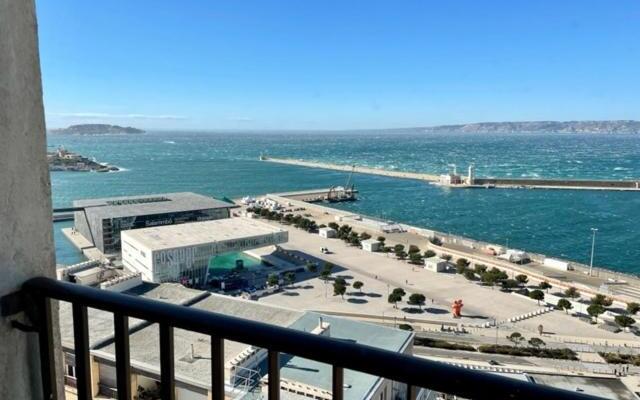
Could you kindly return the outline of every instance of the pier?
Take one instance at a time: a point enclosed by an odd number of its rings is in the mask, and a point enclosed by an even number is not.
[[[605,180],[583,179],[549,179],[507,178],[491,178],[475,177],[472,172],[467,176],[458,175],[455,171],[440,175],[412,172],[389,170],[351,165],[346,165],[290,159],[276,158],[261,156],[262,161],[305,167],[376,175],[404,179],[420,180],[451,188],[471,189],[486,188],[519,189],[546,189],[569,190],[594,190],[617,191],[640,191],[640,180]]]
[[[439,177],[438,175],[410,172],[396,171],[351,165],[345,165],[326,163],[289,159],[274,158],[262,156],[260,160],[264,161],[305,167],[323,169],[334,170],[348,172],[352,172],[384,176],[433,182],[438,181]]]

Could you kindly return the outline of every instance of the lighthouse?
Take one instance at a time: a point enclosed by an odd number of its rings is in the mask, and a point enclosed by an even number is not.
[[[470,164],[468,168],[468,173],[467,184],[470,185],[474,185],[475,181],[475,168],[474,164]]]

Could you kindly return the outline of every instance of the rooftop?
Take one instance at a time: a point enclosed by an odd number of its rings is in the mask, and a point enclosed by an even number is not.
[[[322,316],[324,322],[330,324],[330,337],[342,340],[354,342],[396,352],[402,352],[412,343],[413,333],[367,323],[318,314],[313,312],[306,312],[303,316],[292,324],[290,328],[306,331],[312,331],[318,324],[318,319]],[[282,356],[281,378],[310,385],[328,391],[332,391],[332,366],[300,357]],[[344,395],[344,400],[357,400],[367,397],[369,391],[373,390],[381,378],[352,370],[344,370],[344,382],[345,386]]]
[[[203,387],[211,386],[210,336],[175,328],[174,333],[175,359],[175,373],[177,378],[190,382],[196,382]],[[289,326],[304,314],[301,312],[262,304],[258,302],[214,294],[192,305],[192,307],[222,314],[244,318],[280,326]],[[146,365],[158,370],[160,361],[159,340],[159,329],[157,324],[153,324],[130,335],[130,358],[133,364]],[[225,364],[233,359],[249,345],[225,339],[224,354]],[[99,350],[115,356],[115,343],[110,343]],[[192,344],[194,357],[191,357],[191,346]]]
[[[73,202],[74,207],[85,207],[87,213],[95,215],[101,218],[108,218],[134,216],[154,214],[160,214],[183,211],[192,211],[208,209],[225,208],[232,208],[236,205],[191,192],[179,192],[177,193],[166,193],[149,195],[129,196],[106,198],[77,200]]]
[[[352,341],[393,351],[403,352],[411,342],[413,333],[360,322],[308,312],[303,312],[247,300],[214,294],[195,303],[190,307],[309,332],[315,329],[321,316],[324,322],[330,324],[330,336],[338,339]],[[174,334],[175,358],[175,371],[176,379],[205,388],[211,384],[210,336],[175,328]],[[331,391],[331,366],[299,357],[292,357],[282,353],[281,360],[281,378],[293,381]],[[152,324],[130,334],[130,355],[132,364],[143,366],[152,370],[159,370],[159,330],[157,324]],[[345,392],[345,399],[363,399],[368,392],[374,389],[380,378],[346,369],[344,377],[345,384],[351,385]],[[225,365],[249,346],[247,344],[225,340],[224,357]],[[112,357],[115,353],[115,344],[108,342],[98,350]],[[266,372],[266,366],[261,366],[262,375]]]
[[[196,290],[186,288],[181,285],[168,283],[160,285],[149,283],[145,283],[122,293],[136,296],[140,296],[154,300],[165,301],[174,304],[188,304],[203,296],[203,292]],[[89,337],[90,348],[101,345],[105,341],[113,338],[114,328],[113,313],[91,308],[88,309]],[[74,344],[73,323],[73,317],[71,303],[60,301],[59,306],[60,327],[62,346],[68,348],[73,348]],[[139,327],[145,322],[135,318],[129,318],[129,324],[131,330]]]
[[[165,249],[199,245],[234,240],[255,238],[288,232],[287,231],[255,220],[243,218],[226,219],[160,226],[123,231],[123,240],[130,239],[151,251]]]

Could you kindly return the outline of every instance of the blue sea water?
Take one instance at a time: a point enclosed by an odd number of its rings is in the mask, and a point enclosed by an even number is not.
[[[344,133],[261,133],[154,132],[142,135],[80,136],[49,135],[49,146],[63,145],[71,150],[123,168],[123,172],[109,173],[51,172],[54,207],[68,206],[75,199],[107,196],[145,194],[173,191],[192,191],[218,197],[226,196],[230,198],[272,192],[325,187],[346,183],[348,173],[260,162],[258,158],[261,153],[276,157],[286,157],[430,173],[445,172],[448,164],[455,163],[463,173],[469,163],[475,163],[478,176],[625,179],[640,179],[640,135],[506,134],[502,135],[354,132]],[[335,206],[380,218],[398,221],[550,255],[588,263],[591,245],[591,227],[598,228],[595,265],[626,272],[640,273],[640,193],[628,192],[495,189],[461,190],[440,188],[423,182],[360,174],[353,177],[361,196],[361,201]],[[82,258],[59,232],[63,224],[54,224],[58,262],[66,265]]]

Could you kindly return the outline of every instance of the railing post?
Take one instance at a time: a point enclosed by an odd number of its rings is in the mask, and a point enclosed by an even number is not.
[[[128,316],[120,313],[114,313],[115,340],[116,356],[117,393],[118,396],[118,400],[131,400],[131,376],[130,359],[129,336]]]
[[[280,396],[280,373],[279,356],[279,352],[271,350],[268,350],[268,400],[279,400]]]
[[[415,386],[410,384],[407,384],[407,400],[415,400],[417,396],[417,389],[419,389]]]
[[[35,298],[37,305],[37,314],[39,319],[38,324],[38,335],[40,355],[40,367],[42,383],[43,399],[48,400],[57,400],[55,357],[53,345],[53,327],[51,303],[51,299],[43,296],[36,296]]]
[[[332,375],[332,392],[333,400],[343,400],[344,382],[344,373],[343,368],[334,365]]]
[[[89,348],[88,319],[87,307],[77,303],[73,303],[72,308],[74,323],[74,344],[77,390],[77,396],[79,400],[90,400],[92,397],[91,391],[92,385],[91,376]]]
[[[211,398],[213,400],[225,400],[224,367],[224,339],[216,336],[211,336],[211,369],[212,367],[211,376],[212,381]]]
[[[161,395],[161,400],[175,400],[174,361],[174,342],[173,327],[165,323],[160,323],[160,349]]]

